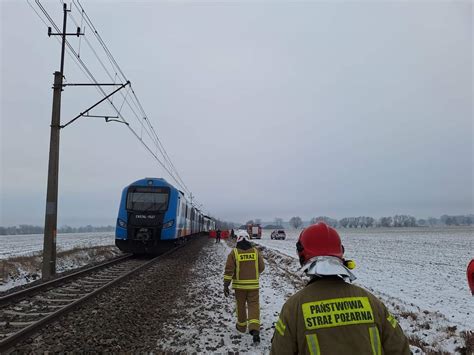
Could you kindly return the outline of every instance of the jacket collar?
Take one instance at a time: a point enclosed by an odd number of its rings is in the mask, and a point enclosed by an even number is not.
[[[337,257],[331,256],[318,256],[309,260],[301,269],[303,271],[309,276],[312,277],[339,276],[345,280],[347,279],[352,282],[356,279],[356,276],[346,267],[341,259]]]

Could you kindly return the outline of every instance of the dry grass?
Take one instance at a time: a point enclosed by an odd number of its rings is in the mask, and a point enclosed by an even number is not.
[[[456,335],[457,327],[458,326],[447,326],[446,329],[446,333],[451,337]]]
[[[416,313],[409,311],[403,311],[399,313],[400,316],[406,319],[410,317],[411,318],[415,321],[417,320],[418,316]]]
[[[458,351],[463,355],[473,355],[474,353],[474,331],[462,331],[460,334],[464,342],[464,346],[456,348],[456,351]]]
[[[415,335],[409,335],[408,338],[410,344],[419,348],[423,350],[425,350],[425,347],[429,345],[428,344],[422,340],[422,339]]]
[[[437,350],[427,349],[425,350],[424,350],[426,355],[451,355],[451,353],[449,352]]]
[[[450,353],[436,349],[432,349],[434,348],[432,346],[435,344],[431,344],[431,346],[416,335],[409,335],[408,338],[410,345],[415,346],[419,348],[427,355],[450,355]]]
[[[1,265],[0,269],[2,274],[2,278],[5,282],[11,279],[19,277],[22,271],[22,270],[30,274],[33,281],[41,276],[37,273],[41,268],[41,256],[36,254],[28,256],[20,256],[14,257],[1,261]]]
[[[408,338],[410,344],[419,348],[427,355],[449,355],[449,352],[443,351],[437,349],[433,349],[434,344],[429,344],[424,341],[416,335],[409,335]],[[474,355],[474,331],[461,331],[460,335],[464,342],[464,346],[458,347],[455,350],[462,355]],[[446,330],[450,335],[454,336],[457,329],[456,325],[451,327],[447,327]]]
[[[429,322],[425,322],[421,324],[420,323],[420,328],[423,329],[427,330],[431,329],[431,326]]]

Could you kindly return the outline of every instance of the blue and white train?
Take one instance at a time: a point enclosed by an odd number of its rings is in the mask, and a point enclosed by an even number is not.
[[[182,192],[170,184],[163,178],[145,178],[134,182],[123,189],[119,210],[116,228],[116,235],[115,244],[120,250],[137,254],[158,254],[170,249],[176,242],[186,237],[208,232],[215,229],[215,220],[203,214],[189,203]]]

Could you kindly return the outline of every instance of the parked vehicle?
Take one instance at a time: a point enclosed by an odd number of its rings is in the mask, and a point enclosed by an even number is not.
[[[271,239],[280,239],[284,240],[286,238],[286,234],[284,230],[274,230],[271,234]]]
[[[262,229],[260,225],[258,224],[251,224],[247,225],[247,232],[249,235],[250,239],[261,239],[262,231]]]

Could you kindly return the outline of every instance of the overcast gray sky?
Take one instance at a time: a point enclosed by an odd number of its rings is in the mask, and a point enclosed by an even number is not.
[[[379,216],[406,213],[421,217],[473,213],[473,7],[471,1],[337,2],[122,2],[82,0],[84,8],[132,85],[182,178],[204,208],[216,217],[241,222],[251,218],[270,220],[298,215],[305,219],[320,215],[336,217],[363,215]],[[60,46],[55,37],[48,38],[46,27],[26,1],[1,1],[1,225],[43,224],[44,216],[51,113],[53,71],[59,70]],[[59,225],[114,224],[122,187],[144,176],[169,177],[124,125],[91,118],[83,118],[61,131]],[[62,122],[69,120],[101,97],[95,89],[67,87],[63,93]],[[100,82],[111,82],[82,37],[80,56]],[[86,78],[68,56],[64,68],[67,82],[86,82]],[[60,25],[63,13],[60,0],[43,3],[54,20]],[[85,33],[110,70],[110,65],[94,38],[89,27]],[[94,114],[112,113],[109,105],[102,105]],[[70,43],[79,51],[79,39],[70,36]],[[80,22],[80,13],[75,9],[71,14]],[[76,30],[69,18],[69,31]]]

